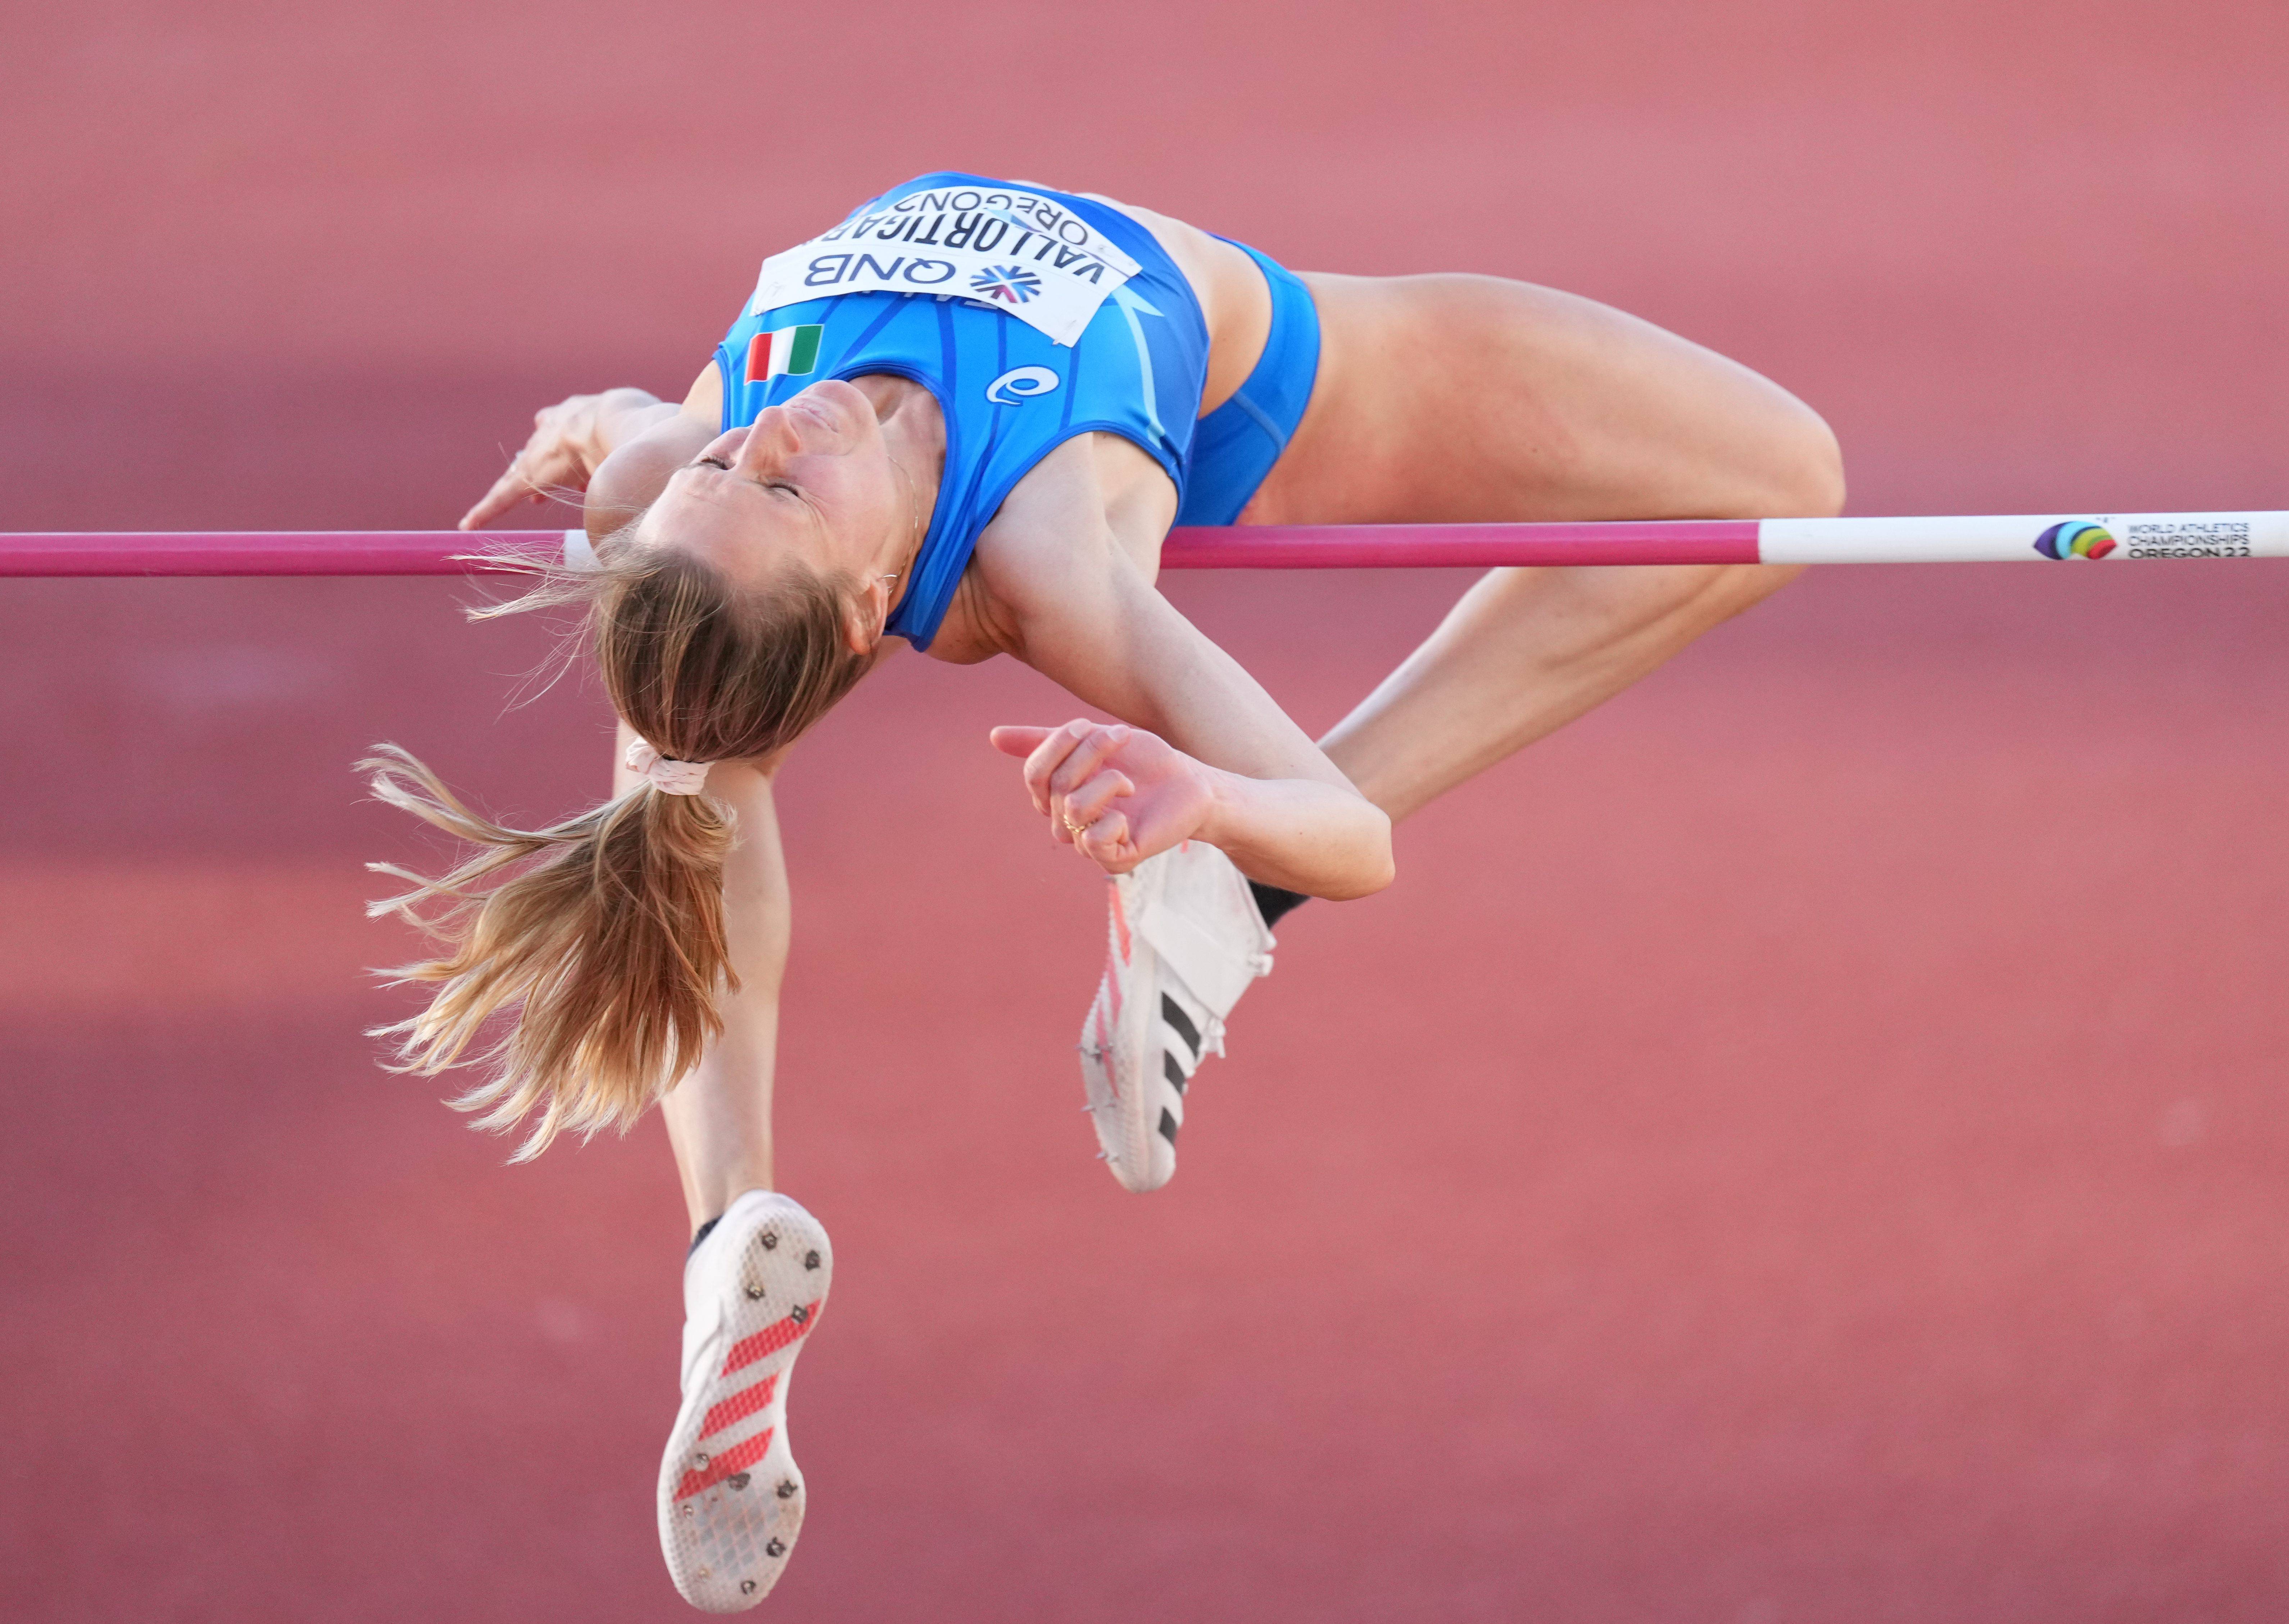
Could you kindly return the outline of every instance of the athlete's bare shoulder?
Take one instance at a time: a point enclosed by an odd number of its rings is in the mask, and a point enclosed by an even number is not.
[[[1020,649],[1022,625],[1101,594],[1104,577],[1113,569],[1139,572],[1149,582],[1157,571],[1159,549],[1175,513],[1176,490],[1156,461],[1121,435],[1097,431],[1076,436],[1052,450],[1017,484],[983,532],[929,653],[939,660],[964,665]]]

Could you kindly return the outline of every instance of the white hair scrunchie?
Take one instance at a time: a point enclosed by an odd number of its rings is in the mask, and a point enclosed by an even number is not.
[[[687,761],[662,756],[650,743],[640,738],[632,743],[624,758],[626,768],[641,776],[652,786],[667,794],[694,796],[703,792],[706,778],[712,763]]]

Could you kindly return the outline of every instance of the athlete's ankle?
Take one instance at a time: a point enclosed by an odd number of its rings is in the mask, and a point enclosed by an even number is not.
[[[1250,880],[1248,886],[1267,928],[1274,926],[1280,919],[1311,899],[1307,895]]]
[[[755,1185],[738,1191],[732,1198],[722,1203],[714,1214],[699,1223],[693,1231],[687,1250],[687,1261],[692,1256],[734,1205],[749,1195],[760,1193],[773,1193],[768,1186]]]

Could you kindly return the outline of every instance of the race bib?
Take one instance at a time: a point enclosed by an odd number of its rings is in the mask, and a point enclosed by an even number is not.
[[[807,300],[851,292],[879,291],[960,298],[1015,315],[1060,345],[1073,345],[1106,297],[1138,272],[1139,264],[1062,203],[1016,188],[961,187],[914,192],[877,207],[795,248],[766,259],[748,312],[751,315]]]

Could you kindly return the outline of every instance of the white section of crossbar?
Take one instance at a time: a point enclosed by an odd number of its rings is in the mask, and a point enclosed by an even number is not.
[[[2268,512],[1766,520],[1759,527],[1759,555],[1762,561],[1775,563],[2037,561],[2060,555],[2058,537],[2048,552],[2038,543],[2063,527],[2067,549],[2073,549],[2078,526],[2086,527],[2081,549],[2062,552],[2068,561],[2097,556],[2098,561],[2171,558],[2257,558],[2289,556],[2289,512]]]

